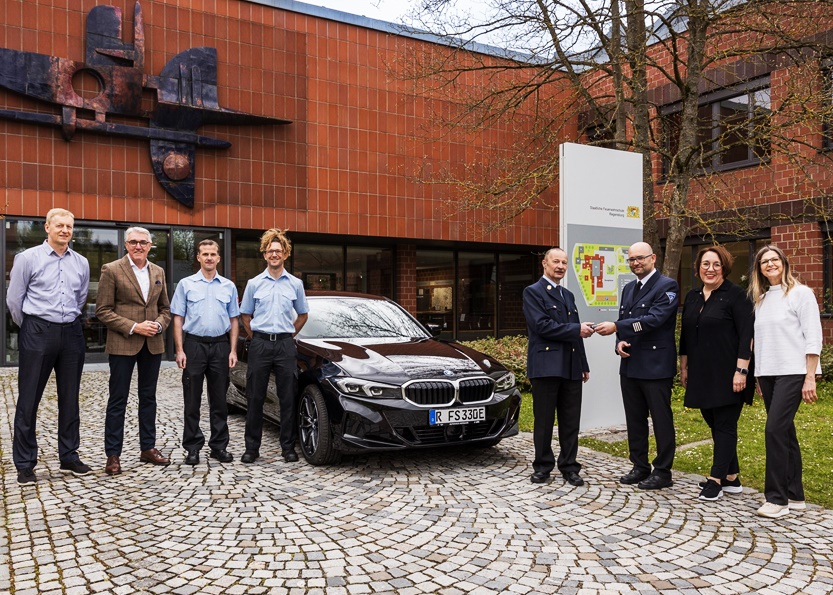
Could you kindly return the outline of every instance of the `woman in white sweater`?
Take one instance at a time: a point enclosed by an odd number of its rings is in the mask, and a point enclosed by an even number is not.
[[[818,303],[812,290],[798,282],[791,272],[789,262],[783,251],[776,246],[768,245],[759,250],[755,257],[750,280],[749,294],[755,305],[754,346],[755,372],[767,412],[765,502],[757,511],[758,515],[771,518],[779,518],[794,510],[806,509],[802,478],[802,461],[794,421],[800,402],[812,403],[817,400],[816,377],[821,371],[819,360],[822,346],[822,333]]]

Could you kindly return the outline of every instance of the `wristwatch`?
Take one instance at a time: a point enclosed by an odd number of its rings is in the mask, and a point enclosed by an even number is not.
[[[736,371],[737,373],[741,373],[743,375],[748,375],[748,369],[746,368],[736,367]]]

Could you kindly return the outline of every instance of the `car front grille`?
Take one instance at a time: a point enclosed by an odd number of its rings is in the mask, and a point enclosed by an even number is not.
[[[420,445],[436,445],[484,438],[494,431],[496,420],[488,420],[460,426],[421,426],[406,428],[395,428],[398,434],[406,438],[411,442]]]
[[[446,406],[451,405],[456,401],[466,404],[488,401],[492,396],[494,388],[494,381],[487,377],[478,377],[456,380],[419,380],[410,382],[403,385],[403,395],[404,399],[418,406],[428,407],[433,406]]]
[[[464,404],[485,401],[492,397],[494,383],[490,378],[475,378],[469,379],[461,380],[459,384],[459,401]]]

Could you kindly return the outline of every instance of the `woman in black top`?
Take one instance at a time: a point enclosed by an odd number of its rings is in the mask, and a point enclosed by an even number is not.
[[[685,407],[698,408],[711,430],[714,445],[713,462],[709,477],[700,485],[702,489],[699,496],[700,500],[716,500],[724,493],[739,493],[743,490],[738,476],[739,466],[737,455],[737,425],[744,401],[751,403],[754,389],[754,376],[749,372],[754,324],[753,306],[743,289],[725,278],[731,271],[733,257],[723,246],[710,246],[700,250],[695,261],[695,270],[704,287],[691,290],[686,297],[683,309],[679,352],[681,383],[686,388]]]

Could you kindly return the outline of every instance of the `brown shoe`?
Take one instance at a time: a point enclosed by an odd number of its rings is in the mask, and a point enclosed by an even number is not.
[[[170,465],[170,459],[163,456],[159,449],[153,448],[140,452],[140,461],[162,466],[166,466]]]
[[[119,456],[108,456],[105,468],[105,473],[108,475],[117,475],[122,473]]]

